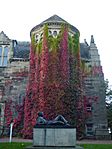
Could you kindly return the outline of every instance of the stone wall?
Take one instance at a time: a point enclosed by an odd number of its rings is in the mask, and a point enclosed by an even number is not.
[[[22,104],[24,96],[25,96],[27,80],[28,80],[29,63],[29,61],[13,61],[7,66],[9,67],[0,68],[0,107],[1,109],[0,124],[2,128],[4,121],[4,116],[5,102],[9,100],[13,101],[12,102],[12,104]],[[12,106],[12,110],[15,117],[16,115],[15,116],[15,111]]]
[[[104,76],[100,60],[100,57],[98,53],[98,49],[92,39],[89,47],[89,51],[91,58],[89,62],[90,67],[91,65],[91,70],[89,74],[84,79],[84,89],[86,96],[88,99],[88,104],[89,102],[91,106],[91,110],[88,113],[89,116],[88,117],[86,121],[86,136],[96,138],[102,139],[106,138],[105,139],[109,138],[108,126],[107,119],[106,109],[105,98],[105,91]],[[90,37],[93,38],[93,37],[94,36]]]

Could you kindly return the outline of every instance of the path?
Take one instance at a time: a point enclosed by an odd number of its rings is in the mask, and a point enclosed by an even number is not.
[[[77,144],[112,144],[112,140],[80,140],[82,141],[77,141]],[[32,144],[33,140],[27,139],[16,138],[12,138],[12,142],[31,142]],[[9,138],[0,138],[0,142],[9,142]]]

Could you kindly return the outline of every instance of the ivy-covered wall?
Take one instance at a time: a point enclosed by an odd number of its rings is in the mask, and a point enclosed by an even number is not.
[[[52,119],[59,114],[61,114],[73,125],[77,127],[78,137],[83,137],[81,136],[88,133],[84,131],[86,123],[91,123],[93,127],[91,132],[88,132],[95,136],[95,131],[97,127],[99,128],[103,127],[107,128],[107,123],[105,105],[105,95],[103,83],[104,80],[103,75],[102,66],[101,68],[98,52],[96,52],[95,59],[83,59],[83,57],[80,58],[79,33],[70,34],[69,32],[70,30],[69,25],[62,25],[56,36],[49,34],[49,29],[47,24],[42,28],[44,29],[43,36],[38,42],[35,39],[35,32],[33,31],[31,35],[30,62],[25,60],[24,56],[18,60],[19,53],[16,58],[11,60],[7,68],[0,68],[0,106],[1,110],[0,114],[0,128],[6,128],[4,132],[8,132],[10,123],[13,119],[14,125],[14,134],[21,135],[26,138],[32,138],[32,129],[36,122],[37,114],[39,111],[43,111],[46,118],[48,119]],[[26,53],[21,46],[21,56]],[[87,46],[85,52],[89,51],[91,47]],[[96,62],[100,65],[91,65]],[[84,55],[84,48],[82,52]],[[18,49],[15,51],[19,52]],[[86,45],[83,43],[84,47]],[[3,134],[3,131],[0,132]]]
[[[80,59],[79,34],[77,33],[73,35],[75,36],[71,37],[68,33],[68,26],[66,25],[62,25],[61,32],[55,37],[48,35],[48,26],[46,25],[45,24],[43,36],[43,40],[38,43],[35,42],[34,34],[32,34],[31,39],[30,63],[29,78],[25,100],[25,105],[24,114],[25,112],[24,121],[24,127],[23,131],[24,133],[24,137],[28,137],[31,136],[33,127],[36,123],[37,114],[39,111],[43,111],[47,119],[52,119],[59,114],[62,114],[70,123],[78,128],[78,130],[82,128],[82,116],[81,111],[83,111],[82,101],[81,78],[82,80],[81,76],[80,63],[81,63]],[[78,119],[77,117],[76,115],[78,115]]]

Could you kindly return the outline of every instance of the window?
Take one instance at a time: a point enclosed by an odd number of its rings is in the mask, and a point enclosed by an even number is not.
[[[86,135],[90,135],[88,136],[93,135],[93,124],[91,122],[90,124],[86,124]]]
[[[36,37],[35,38],[37,39],[38,38],[38,34],[34,36]]]
[[[43,33],[41,33],[41,38],[43,35]]]
[[[49,29],[49,35],[52,35],[52,33]]]
[[[8,55],[9,49],[6,45],[6,47],[2,47],[1,45],[0,50],[0,66],[5,67],[3,66],[7,66],[8,60]]]
[[[36,39],[36,43],[38,43],[38,39]]]
[[[2,105],[0,103],[0,117],[2,114]]]
[[[2,112],[1,108],[0,106],[0,117]]]
[[[25,96],[25,93],[23,91],[19,96],[18,104],[20,104],[18,105],[22,104]]]
[[[36,33],[35,38],[36,43],[38,43],[38,41],[39,35],[37,34]]]
[[[2,47],[0,47],[0,65],[1,67],[2,59]]]
[[[91,112],[92,111],[92,107],[89,103],[86,108],[87,110],[87,112]]]
[[[90,124],[86,124],[87,128],[88,131],[92,131],[93,125],[91,122]]]
[[[3,66],[7,66],[8,58],[8,50],[9,52],[8,47],[6,47],[4,48],[3,61]]]
[[[0,67],[2,64],[2,47],[0,47]]]
[[[53,34],[55,36],[57,36],[57,31],[54,31]]]

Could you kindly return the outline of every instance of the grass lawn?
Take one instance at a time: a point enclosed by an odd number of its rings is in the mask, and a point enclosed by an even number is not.
[[[85,144],[83,145],[79,145],[84,147],[84,149],[112,149],[112,144]]]
[[[15,142],[11,143],[0,143],[0,149],[25,149],[25,147],[30,145],[33,143],[21,143],[23,142],[19,143],[13,143]],[[79,145],[84,147],[84,149],[112,149],[112,144],[85,144],[83,145]]]
[[[18,143],[14,142],[11,142],[13,143],[0,143],[0,149],[25,149],[26,146],[29,146],[33,143],[25,143],[27,142],[23,143],[22,142],[20,143],[16,142]]]

